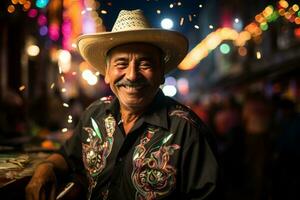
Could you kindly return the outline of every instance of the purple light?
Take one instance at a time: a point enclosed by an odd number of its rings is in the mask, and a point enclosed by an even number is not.
[[[37,9],[31,9],[28,11],[28,15],[31,19],[32,18],[36,17],[38,13]]]
[[[48,31],[48,30],[47,26],[42,26],[41,28],[40,26],[39,32],[41,36],[43,36],[47,35]]]
[[[42,26],[46,24],[47,23],[47,19],[45,15],[41,14],[38,16],[38,20],[37,20],[39,25]]]

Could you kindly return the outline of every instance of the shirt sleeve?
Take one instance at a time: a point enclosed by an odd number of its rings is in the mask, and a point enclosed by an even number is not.
[[[207,127],[203,124],[197,128],[192,125],[187,125],[186,130],[191,138],[187,138],[183,149],[182,156],[182,161],[180,170],[181,182],[181,192],[184,196],[184,199],[203,200],[209,200],[216,199],[216,188],[219,177],[219,167],[216,156],[216,153],[211,133]]]
[[[73,134],[64,144],[61,148],[60,151],[62,155],[65,159],[69,167],[73,173],[84,173],[84,167],[82,159],[82,150],[81,137],[80,133],[82,128],[82,124],[81,121],[80,121],[74,130]]]

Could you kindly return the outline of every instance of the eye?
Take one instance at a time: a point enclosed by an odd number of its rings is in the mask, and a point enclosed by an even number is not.
[[[141,61],[139,65],[139,66],[141,69],[145,69],[152,68],[152,63],[149,61]]]
[[[115,63],[115,65],[117,68],[121,68],[122,69],[127,67],[128,65],[128,63],[124,61],[119,61]]]

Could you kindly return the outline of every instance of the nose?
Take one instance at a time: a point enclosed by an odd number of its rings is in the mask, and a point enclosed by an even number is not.
[[[137,69],[136,65],[134,61],[131,61],[128,66],[126,72],[126,78],[131,81],[135,81],[138,77],[138,67]]]

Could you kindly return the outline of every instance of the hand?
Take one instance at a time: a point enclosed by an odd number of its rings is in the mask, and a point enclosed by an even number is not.
[[[53,166],[54,165],[49,162],[39,164],[36,168],[35,171],[31,179],[26,188],[26,200],[55,200],[56,194],[56,176],[54,172]]]

